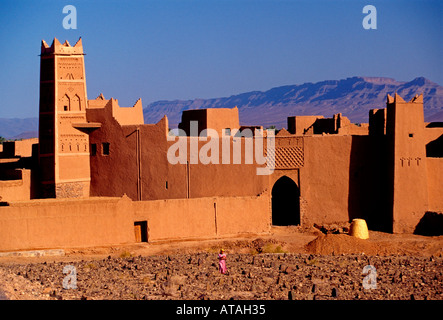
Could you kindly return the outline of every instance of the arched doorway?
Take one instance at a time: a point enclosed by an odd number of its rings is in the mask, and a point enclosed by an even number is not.
[[[276,181],[272,189],[272,224],[277,226],[300,225],[300,192],[298,187],[296,183],[291,179],[286,176],[283,176]]]

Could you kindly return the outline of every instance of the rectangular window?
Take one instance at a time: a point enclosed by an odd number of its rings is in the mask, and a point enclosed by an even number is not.
[[[415,135],[413,133],[409,133],[409,137],[413,138],[412,137]]]
[[[94,144],[91,144],[91,156],[95,156],[97,151],[97,146],[94,142]]]
[[[109,155],[110,153],[110,143],[104,142],[106,143],[102,143],[102,154],[105,155]]]

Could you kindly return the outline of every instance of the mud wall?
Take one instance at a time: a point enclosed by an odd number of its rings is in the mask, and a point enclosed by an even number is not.
[[[374,230],[384,230],[390,226],[392,222],[386,209],[386,183],[387,179],[386,156],[386,147],[384,138],[373,138],[369,136],[344,136],[332,135],[330,136],[310,136],[304,138],[304,167],[300,169],[300,183],[301,203],[306,214],[302,214],[302,224],[343,222],[350,221],[355,218],[365,218],[368,222],[368,226]]]
[[[31,196],[31,171],[24,169],[19,169],[15,170],[9,170],[1,172],[0,182],[0,201],[6,202],[9,201],[25,200],[29,200]],[[6,180],[1,180],[3,177]]]
[[[26,201],[12,203],[8,206],[0,206],[0,251],[7,251],[116,245],[136,242],[134,223],[138,221],[147,221],[148,241],[207,238],[244,233],[265,233],[270,231],[269,198],[266,194],[258,197],[197,198],[193,199],[175,199],[133,202],[128,197],[116,198],[65,199],[61,200],[50,199]]]
[[[175,199],[134,202],[135,221],[147,221],[149,241],[173,239],[210,238],[220,236],[233,235],[241,233],[265,233],[270,231],[270,224],[269,198],[266,194],[259,197],[214,197],[186,199]]]
[[[71,200],[36,200],[12,203],[8,206],[0,207],[0,251],[8,251],[53,248],[78,247],[94,246],[129,243],[134,241],[132,203],[128,198],[108,198],[106,199]]]

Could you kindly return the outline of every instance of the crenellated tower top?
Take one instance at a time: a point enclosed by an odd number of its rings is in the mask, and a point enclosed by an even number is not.
[[[82,41],[81,36],[74,46],[71,46],[67,40],[62,44],[61,45],[60,41],[56,38],[55,37],[50,47],[45,41],[46,40],[42,40],[41,51],[41,55],[60,54],[66,54],[70,55],[75,54],[84,54],[83,51]]]

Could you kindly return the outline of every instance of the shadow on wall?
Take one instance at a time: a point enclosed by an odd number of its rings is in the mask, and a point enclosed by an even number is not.
[[[388,188],[387,182],[389,181],[388,170],[386,159],[387,142],[385,136],[352,136],[352,140],[349,167],[348,213],[349,217],[349,222],[356,218],[361,218],[366,220],[369,229],[379,231],[388,232],[392,232],[392,218],[389,213]]]
[[[443,235],[443,213],[431,212],[427,211],[421,219],[414,230],[414,234],[420,235],[431,236],[436,236]]]
[[[437,139],[430,142],[426,145],[426,156],[429,157],[435,157],[442,158],[443,156],[443,135],[438,138]]]

